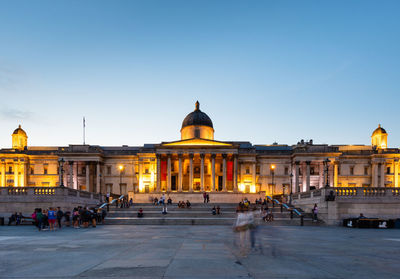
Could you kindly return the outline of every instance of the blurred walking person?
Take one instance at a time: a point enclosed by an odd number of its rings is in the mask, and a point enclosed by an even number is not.
[[[238,213],[235,225],[234,230],[239,233],[239,240],[240,256],[245,257],[246,257],[249,249],[249,235],[250,217],[248,212],[246,210],[246,213],[243,209],[238,212]]]

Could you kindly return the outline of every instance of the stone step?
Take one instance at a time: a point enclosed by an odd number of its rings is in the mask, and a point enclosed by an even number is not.
[[[219,215],[212,215],[210,211],[203,212],[195,211],[186,212],[180,211],[182,212],[176,211],[168,211],[168,216],[175,217],[198,218],[212,216],[220,216],[232,218],[236,218],[236,216],[237,216],[235,212],[224,212]],[[137,212],[109,212],[106,217],[135,217],[137,216]],[[163,216],[161,212],[162,211],[144,211],[144,215],[147,217],[158,217]],[[278,212],[277,213],[273,213],[274,217],[279,218],[290,218],[290,212],[286,212],[282,213]]]
[[[203,218],[185,218],[163,217],[146,217],[142,218],[132,217],[111,217],[106,219],[105,225],[227,225],[232,226],[235,222],[236,218],[215,217]],[[295,226],[300,225],[300,218],[293,219],[283,218],[274,218],[274,222],[262,222],[261,225],[284,225],[288,226],[293,225]],[[311,219],[306,219],[304,222],[306,226],[312,223]]]

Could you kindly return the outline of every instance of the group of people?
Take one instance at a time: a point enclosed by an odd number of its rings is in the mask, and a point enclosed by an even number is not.
[[[209,203],[210,201],[209,193],[205,192],[204,191],[203,196],[204,203]]]
[[[9,226],[13,223],[15,223],[15,225],[20,225],[24,217],[21,212],[18,213],[16,212],[12,214],[11,215],[8,219],[9,219],[8,222],[8,226]]]
[[[164,205],[166,202],[165,203],[166,199],[165,194],[163,194],[160,198],[159,200],[157,197],[153,199],[152,203],[155,205]],[[172,204],[172,199],[169,197],[168,196],[167,204]]]
[[[221,210],[219,205],[218,204],[216,208],[215,205],[212,209],[212,215],[217,215],[221,214]]]
[[[95,228],[98,223],[104,223],[104,219],[106,215],[106,210],[99,208],[89,208],[80,206],[74,208],[72,212],[68,211],[63,212],[60,207],[55,208],[51,207],[47,209],[43,210],[40,208],[36,208],[32,214],[31,217],[35,226],[37,227],[39,231],[43,230],[47,230],[54,231],[61,229],[64,225],[70,228],[71,224],[71,216],[72,218],[72,226],[77,229],[82,227],[86,229],[90,225]]]
[[[181,201],[179,201],[177,205],[179,209],[180,208],[191,208],[191,204],[189,200],[185,201],[187,202]]]

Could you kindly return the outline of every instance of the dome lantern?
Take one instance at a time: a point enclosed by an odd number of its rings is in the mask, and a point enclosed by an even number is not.
[[[28,138],[26,133],[21,127],[21,125],[19,125],[17,129],[15,129],[12,135],[12,148],[15,149],[20,150],[24,150],[27,146],[27,138]]]
[[[371,137],[371,142],[372,146],[377,148],[378,149],[386,149],[387,147],[387,139],[388,135],[385,129],[380,126],[382,125],[379,124],[377,129],[374,130]]]

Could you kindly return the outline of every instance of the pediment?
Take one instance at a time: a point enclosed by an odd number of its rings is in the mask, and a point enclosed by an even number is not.
[[[228,147],[232,146],[232,144],[219,141],[217,141],[205,139],[193,138],[195,139],[189,139],[171,142],[166,143],[162,143],[162,146],[224,146]]]

